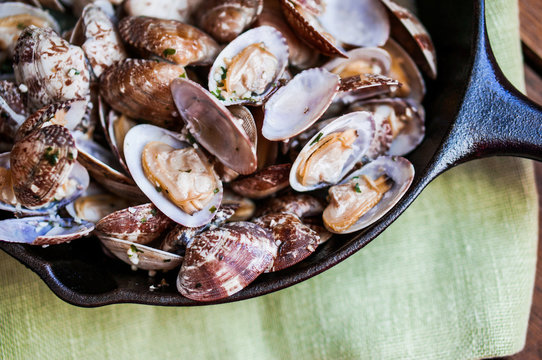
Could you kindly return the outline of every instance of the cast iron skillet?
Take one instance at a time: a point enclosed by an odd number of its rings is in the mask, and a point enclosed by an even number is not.
[[[217,302],[230,302],[255,297],[293,285],[325,271],[361,249],[388,227],[417,197],[429,182],[445,171],[465,161],[496,155],[510,155],[542,160],[542,109],[531,102],[516,90],[504,77],[497,65],[489,45],[485,25],[483,0],[419,0],[418,4],[419,16],[433,38],[437,51],[439,74],[437,81],[428,84],[428,96],[424,103],[427,114],[427,138],[409,157],[416,169],[416,176],[411,187],[402,200],[381,220],[359,234],[338,236],[324,244],[315,254],[293,267],[277,273],[263,275],[243,291]],[[192,301],[179,295],[175,288],[175,272],[166,275],[166,281],[172,285],[152,293],[148,287],[161,279],[151,280],[144,271],[133,272],[124,264],[104,256],[96,239],[84,239],[67,244],[45,248],[0,242],[0,247],[39,275],[58,297],[70,303],[81,306],[98,306],[116,303],[137,303],[157,305],[186,306],[209,304]]]

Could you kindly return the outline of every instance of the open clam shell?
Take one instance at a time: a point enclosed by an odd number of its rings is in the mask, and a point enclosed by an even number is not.
[[[272,263],[277,253],[277,247],[270,233],[256,224],[245,222],[236,222],[227,224],[217,229],[207,231],[197,236],[187,250],[177,281],[177,289],[184,296],[191,299],[201,301],[209,301],[218,300],[231,295],[241,290],[263,273]]]
[[[145,17],[132,17],[124,17],[119,23],[119,32],[125,42],[144,53],[153,55],[183,66],[190,65],[210,65],[214,60],[219,51],[219,45],[208,35],[195,27],[173,20],[169,20]]]
[[[356,177],[366,176],[374,180],[384,175],[392,180],[392,186],[383,196],[379,202],[370,210],[362,216],[352,225],[346,230],[339,233],[344,234],[354,232],[363,229],[377,221],[395,206],[395,205],[407,191],[413,181],[414,175],[414,166],[406,159],[401,157],[389,156],[382,156],[364,166],[360,169],[350,174],[341,184],[345,183]],[[326,228],[333,233],[338,233],[330,229],[326,224]]]
[[[396,39],[412,56],[424,71],[430,78],[435,79],[437,74],[436,59],[436,52],[430,36],[425,28],[413,13],[391,0],[381,0],[390,12],[390,17],[392,25],[392,37]]]
[[[5,80],[0,80],[0,133],[9,139],[13,139],[17,130],[27,117],[26,98],[26,93],[23,93],[13,82]]]
[[[233,110],[238,115],[242,115],[242,119],[237,117],[204,88],[192,81],[180,78],[173,81],[171,89],[175,103],[190,132],[202,146],[215,156],[225,165],[236,172],[242,174],[249,174],[255,171],[257,167],[256,148],[255,140],[256,128],[253,118],[245,111],[238,108]]]
[[[268,26],[263,26],[249,30],[242,34],[227,45],[217,57],[209,73],[208,89],[212,93],[225,105],[249,104],[260,105],[272,92],[278,85],[279,80],[283,74],[288,64],[289,51],[286,40],[279,31],[272,27]],[[254,94],[248,91],[248,93],[238,94],[234,92],[230,93],[225,90],[226,83],[234,61],[240,62],[244,66],[238,70],[244,70],[243,79],[232,79],[231,83],[260,81],[265,72],[270,81],[265,84],[263,92]],[[260,58],[256,56],[252,58],[235,60],[236,56],[240,54],[251,45],[263,44],[264,50],[268,57],[272,55],[274,58],[274,68],[260,67]],[[251,88],[253,84],[245,84],[244,88]]]
[[[8,219],[0,221],[0,241],[19,243],[24,243],[34,245],[53,245],[68,242],[88,235],[94,228],[94,224],[84,221],[76,222],[72,219],[67,218],[49,217],[29,217],[20,219]]]
[[[98,4],[88,4],[84,9],[81,16],[74,29],[69,42],[81,46],[89,61],[95,77],[99,77],[104,70],[113,64],[125,59],[127,55],[125,51],[119,35],[113,22],[103,9]]]
[[[342,78],[369,73],[384,75],[388,75],[391,68],[391,57],[387,51],[383,49],[374,47],[367,47],[363,48],[358,48],[348,51],[346,54],[349,58],[336,58],[329,61],[323,65],[323,68],[333,73],[337,74]]]
[[[292,166],[289,177],[290,181],[290,186],[295,190],[301,192],[310,191],[337,183],[348,173],[363,156],[369,148],[374,137],[375,133],[375,122],[373,116],[368,112],[353,112],[342,116],[326,126],[317,134],[312,137],[299,154]],[[325,173],[329,175],[333,174],[335,181],[329,182],[320,180],[316,183],[312,185],[303,185],[298,177],[299,169],[309,157],[311,157],[318,151],[323,151],[319,148],[326,145],[319,141],[330,135],[347,131],[348,130],[355,130],[355,140],[348,146],[347,158],[337,159],[328,159],[324,156],[318,163],[312,166],[324,166],[326,169]],[[330,168],[332,160],[339,161],[335,167]],[[326,164],[319,164],[324,160]]]
[[[166,271],[171,270],[181,265],[184,257],[168,252],[164,251],[145,245],[135,243],[125,240],[104,236],[99,236],[100,240],[104,247],[120,260],[138,269],[153,271]]]
[[[142,163],[142,156],[143,150],[147,144],[152,141],[156,141],[164,143],[176,149],[183,149],[191,145],[181,140],[179,134],[151,125],[143,124],[133,128],[127,133],[124,143],[126,162],[135,182],[141,190],[152,202],[161,211],[172,220],[187,227],[195,227],[203,225],[211,221],[220,206],[223,192],[222,183],[215,174],[218,191],[215,192],[210,202],[206,204],[204,208],[199,211],[195,212],[191,215],[183,211],[176,205],[153,183],[146,177]],[[199,153],[198,155],[204,158],[203,154]]]
[[[15,205],[8,204],[0,201],[0,210],[8,211],[25,216],[42,215],[56,213],[61,208],[72,202],[82,194],[86,190],[89,185],[89,176],[87,171],[83,166],[76,162],[68,176],[68,180],[77,184],[73,193],[72,193],[66,197],[56,201],[49,202],[42,207],[29,209],[19,204]],[[7,169],[10,169],[10,153],[0,154],[0,167]]]
[[[91,193],[87,192],[79,197],[73,202],[66,206],[66,210],[71,217],[78,219],[82,219],[90,222],[95,223],[110,214],[114,212],[128,207],[133,203],[128,200],[106,192],[101,192]]]
[[[265,106],[265,115],[262,130],[263,136],[270,140],[276,141],[288,139],[302,132],[308,128],[323,115],[330,105],[339,90],[339,76],[331,73],[326,70],[318,68],[303,71],[295,76],[288,84],[280,88],[269,100]]]

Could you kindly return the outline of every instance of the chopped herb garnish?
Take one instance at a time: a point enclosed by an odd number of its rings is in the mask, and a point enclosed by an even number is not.
[[[358,183],[356,183],[354,187],[356,192],[359,193],[361,193],[362,192],[360,188]]]
[[[130,249],[132,252],[134,254],[138,252],[143,253],[143,251],[138,249],[136,246],[132,244],[131,246],[130,244]]]
[[[351,178],[353,179],[359,179],[359,176],[355,176],[353,177]]]
[[[139,221],[143,224],[147,222],[147,218],[143,218]]]
[[[179,78],[185,78],[186,79],[187,78],[186,73],[184,73],[180,75],[179,74]]]
[[[225,80],[227,76],[227,69],[225,67],[221,66],[222,73],[221,76],[221,80]]]
[[[217,188],[215,188],[213,192],[215,194],[219,192],[219,189]]]
[[[212,213],[216,212],[216,210],[217,210],[215,206],[213,206],[208,210]]]
[[[224,87],[224,85],[225,85],[223,81],[217,81],[217,87]]]
[[[21,23],[18,23],[17,26],[18,29],[21,30],[25,29],[26,28],[25,24]]]
[[[162,192],[162,188],[160,186],[156,186],[156,188],[155,188],[157,192],[160,192],[158,193]]]
[[[72,71],[74,75],[80,75],[80,71],[74,68],[72,68],[71,71]]]
[[[164,56],[167,56],[176,54],[176,50],[172,48],[168,48],[164,50],[163,53]]]
[[[74,157],[73,153],[69,152],[71,153],[68,153],[68,158],[69,160],[73,160],[74,158]]]
[[[191,135],[192,134],[188,132],[186,135],[187,140],[191,143],[189,144],[192,144],[196,143],[196,142],[195,138]]]
[[[310,145],[312,146],[314,144],[318,142],[319,142],[323,135],[323,133],[319,133],[317,137],[312,141]]]
[[[45,160],[47,160],[50,165],[53,166],[57,164],[59,159],[59,152],[58,148],[54,153],[52,147],[47,147],[44,156]]]
[[[221,90],[217,88],[216,91],[211,91],[212,94],[220,100],[222,101],[226,99],[221,95]]]
[[[201,288],[202,286],[202,284],[198,282],[199,283],[196,283],[195,287],[197,288]]]
[[[157,212],[157,210],[155,209],[151,209],[151,214],[152,216],[156,216]]]

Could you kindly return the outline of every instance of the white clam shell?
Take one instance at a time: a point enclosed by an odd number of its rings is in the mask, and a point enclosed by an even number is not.
[[[320,68],[316,68],[303,71],[295,76],[287,85],[281,88],[274,94],[271,97],[265,106],[265,115],[262,129],[262,133],[264,137],[270,140],[277,141],[288,139],[302,132],[308,128],[323,115],[328,108],[338,91],[340,81],[339,76]]]
[[[147,196],[156,207],[167,216],[174,221],[188,227],[195,227],[203,225],[211,221],[217,211],[211,211],[212,208],[217,209],[220,207],[223,191],[222,184],[218,177],[216,178],[217,184],[219,190],[207,206],[201,210],[191,215],[184,212],[171,201],[161,192],[157,191],[155,185],[148,180],[144,172],[142,164],[142,153],[146,144],[151,141],[159,141],[178,149],[186,148],[190,145],[180,139],[180,135],[153,125],[143,124],[133,127],[127,134],[124,141],[124,152],[127,165],[134,180],[143,193]]]
[[[413,180],[415,172],[413,165],[404,157],[381,156],[349,175],[341,184],[344,184],[354,177],[364,175],[376,179],[383,175],[386,175],[393,180],[393,184],[390,190],[385,193],[380,201],[370,210],[357,220],[358,221],[341,234],[351,233],[365,228],[377,221],[393,208],[406,192],[410,186]],[[328,231],[335,232],[328,228]]]
[[[341,172],[339,179],[343,178],[363,156],[368,149],[375,135],[375,122],[373,116],[368,112],[353,112],[342,116],[326,126],[309,140],[303,149],[297,157],[290,171],[290,186],[295,190],[300,192],[311,191],[320,188],[332,185],[328,183],[321,183],[311,186],[305,186],[299,183],[297,176],[297,171],[303,157],[308,152],[318,145],[318,140],[326,136],[336,132],[341,132],[350,129],[357,129],[357,139],[352,145],[353,150],[351,155],[346,161]]]
[[[278,65],[279,71],[276,73],[274,81],[270,84],[265,92],[257,96],[252,96],[251,100],[235,99],[226,99],[221,101],[225,106],[252,103],[259,104],[271,93],[276,86],[276,82],[281,78],[288,64],[289,52],[287,42],[281,33],[274,28],[269,26],[261,26],[243,33],[227,45],[217,57],[209,73],[208,88],[210,92],[217,94],[217,80],[221,80],[222,68],[227,68],[226,61],[230,61],[239,53],[247,47],[253,44],[263,43],[268,51],[273,54],[278,61]]]

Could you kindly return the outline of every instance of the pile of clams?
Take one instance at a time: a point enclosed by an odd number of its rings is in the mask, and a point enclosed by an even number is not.
[[[13,218],[0,221],[0,240],[46,246],[95,235],[107,255],[154,275],[159,271],[178,271],[176,287],[182,296],[198,301],[216,301],[240,291],[263,273],[281,271],[304,260],[334,235],[360,231],[378,221],[401,199],[413,181],[414,167],[404,156],[413,151],[424,138],[424,77],[436,78],[436,60],[430,37],[414,15],[390,0],[244,0],[200,1],[127,0],[65,1],[32,2],[40,7],[14,2],[0,3],[0,134],[0,210],[13,213]],[[47,8],[77,15],[74,29],[62,29]]]

